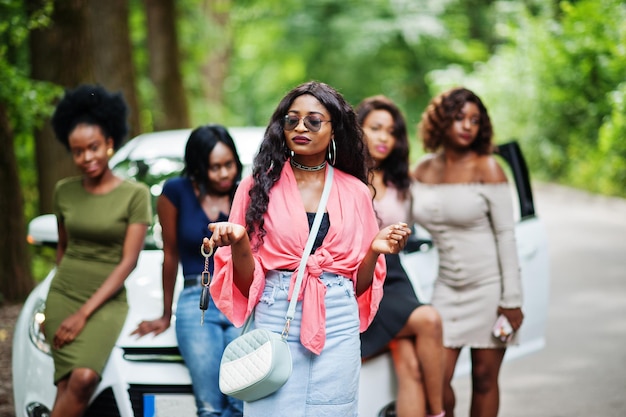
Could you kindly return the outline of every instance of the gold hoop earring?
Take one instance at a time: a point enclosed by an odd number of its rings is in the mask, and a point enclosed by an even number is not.
[[[113,156],[114,155],[114,151],[113,148],[108,148],[107,151],[107,155],[109,158]]]

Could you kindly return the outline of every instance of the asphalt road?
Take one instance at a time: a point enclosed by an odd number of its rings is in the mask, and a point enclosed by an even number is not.
[[[544,221],[549,239],[551,270],[551,302],[548,319],[546,347],[539,353],[505,363],[500,376],[501,403],[499,417],[592,417],[626,417],[626,200],[601,197],[553,185],[536,184],[534,190],[537,213]],[[457,397],[456,417],[469,416],[470,376],[456,378],[454,384]]]

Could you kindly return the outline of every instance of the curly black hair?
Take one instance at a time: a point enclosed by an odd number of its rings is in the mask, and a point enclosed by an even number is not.
[[[310,95],[316,98],[329,112],[336,146],[336,156],[334,167],[357,178],[367,184],[366,154],[362,131],[356,119],[356,115],[352,107],[337,90],[326,84],[316,81],[309,81],[294,88],[281,100],[271,117],[258,153],[254,160],[252,176],[253,184],[249,193],[251,202],[246,212],[246,229],[251,236],[257,230],[260,244],[266,234],[263,217],[268,207],[270,190],[279,179],[286,159],[286,152],[287,148],[283,125],[284,118],[295,99],[303,95]]]
[[[112,93],[97,85],[81,85],[73,90],[66,90],[64,97],[59,101],[51,120],[52,126],[58,140],[69,150],[69,136],[76,126],[82,123],[99,126],[105,138],[112,138],[114,143],[114,149],[118,149],[122,144],[128,132],[127,118],[128,108],[121,92]]]
[[[401,111],[393,101],[383,95],[377,95],[365,99],[357,105],[356,110],[358,123],[362,127],[365,120],[370,113],[375,110],[383,110],[388,112],[392,117],[394,122],[393,131],[393,135],[395,139],[395,145],[388,157],[381,163],[379,168],[383,170],[383,180],[385,184],[393,184],[399,191],[401,195],[405,196],[409,189],[411,183],[409,173],[409,144],[406,123],[405,119]]]
[[[456,115],[461,111],[464,105],[468,102],[476,104],[480,112],[479,130],[475,141],[471,144],[470,148],[481,155],[490,154],[493,150],[493,130],[491,121],[487,110],[479,97],[472,91],[462,87],[458,87],[447,91],[433,98],[422,115],[419,130],[423,143],[424,150],[430,152],[434,152],[443,146],[447,136],[448,129],[452,124]]]
[[[237,169],[237,173],[233,187],[230,191],[231,202],[237,186],[241,179],[243,167],[236,148],[234,141],[225,127],[218,124],[211,124],[198,127],[192,131],[186,145],[184,158],[185,166],[182,175],[189,178],[195,182],[198,186],[201,197],[205,196],[210,190],[210,186],[207,174],[209,167],[209,156],[218,143],[222,143],[232,151],[235,161]]]

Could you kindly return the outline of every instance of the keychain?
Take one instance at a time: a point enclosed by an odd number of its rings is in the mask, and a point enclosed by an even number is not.
[[[201,245],[201,253],[205,258],[204,267],[204,271],[202,272],[201,279],[202,291],[201,293],[199,307],[201,311],[201,326],[203,326],[205,313],[208,308],[209,304],[209,285],[211,280],[211,276],[209,270],[209,259],[213,253],[213,248],[211,248],[208,254],[204,251],[204,245]]]

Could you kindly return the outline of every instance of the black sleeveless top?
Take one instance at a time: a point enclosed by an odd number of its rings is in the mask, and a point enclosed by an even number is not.
[[[321,223],[316,237],[311,251],[311,254],[315,252],[316,249],[320,247],[324,239],[328,232],[330,225],[329,215],[326,211],[323,215]],[[311,230],[314,220],[316,213],[311,213],[307,212],[307,216],[309,225],[309,230]]]

